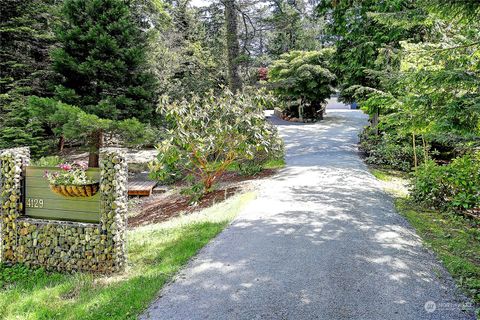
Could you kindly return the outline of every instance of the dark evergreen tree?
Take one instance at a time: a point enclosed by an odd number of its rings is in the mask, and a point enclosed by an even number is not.
[[[55,20],[56,5],[54,0],[32,1],[8,0],[0,0],[0,141],[0,149],[21,146],[30,146],[34,156],[43,154],[51,144],[50,135],[48,129],[35,119],[26,105],[26,95],[48,96],[52,94],[52,89],[49,85],[52,79],[53,73],[50,68],[49,50],[55,42],[52,26]]]
[[[120,120],[134,117],[145,122],[151,122],[156,100],[156,81],[149,69],[146,56],[147,40],[146,32],[140,28],[139,21],[133,13],[134,7],[133,1],[115,0],[66,0],[61,11],[64,22],[57,35],[62,46],[53,52],[54,69],[63,76],[63,80],[57,90],[58,97],[64,102],[78,106],[87,112],[106,119]]]
[[[53,65],[55,70],[64,77],[57,89],[57,97],[63,102],[80,107],[86,112],[104,119],[120,120],[135,118],[143,122],[152,122],[156,99],[156,80],[150,71],[147,56],[147,35],[134,11],[136,7],[134,1],[114,0],[65,0],[62,10],[63,25],[56,34],[62,46],[53,52]],[[92,132],[89,166],[98,166],[98,150],[102,144],[102,130]]]
[[[34,1],[0,0],[0,40],[1,44],[0,53],[0,89],[2,105],[14,100],[16,95],[48,95],[48,89],[47,82],[51,73],[49,69],[50,60],[48,50],[55,41],[51,26],[53,22],[51,14],[55,9],[52,1]]]
[[[361,86],[371,88],[380,88],[379,80],[372,73],[390,68],[398,69],[398,60],[392,58],[400,48],[400,40],[420,41],[425,32],[422,20],[423,16],[420,9],[416,8],[411,0],[389,1],[383,1],[367,0],[363,1],[343,0],[334,1],[328,0],[320,0],[316,11],[326,19],[329,36],[328,40],[336,45],[337,51],[335,57],[336,73],[340,78],[342,98],[351,103],[354,99],[351,92],[343,90],[353,86]],[[377,21],[378,15],[387,15],[392,18],[392,23],[385,25]],[[394,21],[409,19],[410,24],[399,24]],[[388,60],[388,65],[382,63]]]

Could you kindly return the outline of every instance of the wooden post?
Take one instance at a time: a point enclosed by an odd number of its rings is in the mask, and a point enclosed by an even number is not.
[[[427,164],[428,158],[428,154],[427,145],[423,135],[422,136],[422,140],[424,152],[424,163]]]
[[[417,171],[417,160],[416,147],[415,134],[416,133],[412,132],[412,143],[413,147],[414,161],[414,167],[416,173]]]

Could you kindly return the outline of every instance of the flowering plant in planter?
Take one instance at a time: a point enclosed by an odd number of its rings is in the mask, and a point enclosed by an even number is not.
[[[57,166],[62,170],[53,172],[45,171],[44,176],[48,181],[50,185],[50,189],[54,192],[61,195],[69,197],[89,197],[95,195],[98,191],[99,187],[99,183],[91,179],[87,176],[86,171],[88,168],[87,164],[83,162],[76,162],[72,164],[64,163]]]

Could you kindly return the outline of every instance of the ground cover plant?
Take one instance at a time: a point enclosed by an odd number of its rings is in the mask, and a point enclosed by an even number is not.
[[[443,212],[425,209],[419,207],[407,199],[396,199],[396,207],[399,212],[406,217],[409,222],[417,231],[425,244],[434,251],[448,271],[453,277],[459,286],[476,304],[480,304],[480,262],[478,258],[478,253],[480,249],[479,233],[480,227],[478,221],[470,220]],[[480,308],[476,311],[480,316]]]

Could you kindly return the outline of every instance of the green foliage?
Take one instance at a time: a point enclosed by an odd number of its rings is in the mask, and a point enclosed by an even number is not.
[[[307,2],[301,1],[291,1],[281,0],[275,1],[272,5],[273,9],[271,15],[266,17],[265,21],[272,29],[269,33],[269,39],[267,47],[268,53],[272,56],[276,58],[282,54],[294,50],[316,50],[319,46],[319,42],[315,38],[317,34],[315,26],[319,21],[311,22],[306,11]]]
[[[432,137],[447,135],[459,138],[469,136],[473,140],[480,135],[480,97],[477,90],[480,85],[480,55],[478,51],[478,46],[444,50],[444,48],[464,45],[467,41],[452,39],[441,44],[424,43],[420,45],[404,43],[404,57],[401,64],[397,86],[405,93],[397,97],[399,108],[398,115],[411,131],[424,132]],[[469,40],[480,40],[479,36]],[[475,30],[480,31],[480,23]]]
[[[5,0],[1,2],[0,41],[1,45],[0,52],[0,149],[30,145],[32,156],[39,156],[48,152],[52,146],[49,133],[39,122],[32,118],[31,113],[25,105],[26,96],[31,94],[42,95],[49,95],[53,89],[47,83],[53,78],[53,74],[49,67],[50,61],[48,51],[51,46],[55,44],[52,27],[55,21],[56,6],[55,1],[48,0],[44,1],[27,1]]]
[[[65,162],[65,159],[61,158],[63,157],[55,156],[45,156],[47,157],[42,157],[38,159],[31,161],[31,165],[33,166],[48,167],[55,167]]]
[[[67,186],[72,185],[83,185],[92,184],[98,182],[91,179],[87,176],[86,171],[88,167],[87,163],[77,162],[72,164],[64,163],[59,165],[59,168],[63,170],[53,172],[45,171],[44,177],[46,178],[51,185],[63,185]]]
[[[408,39],[413,42],[418,42],[428,29],[428,25],[425,21],[423,10],[414,6],[414,2],[409,0],[392,0],[382,1],[370,0],[360,1],[340,0],[336,1],[326,0],[320,0],[316,11],[326,20],[327,38],[335,44],[337,50],[333,59],[336,73],[341,85],[341,98],[349,103],[355,100],[351,92],[344,91],[352,86],[359,86],[379,90],[383,88],[377,77],[379,72],[388,76],[391,71],[398,70],[399,66],[398,52],[400,47],[400,41]]]
[[[72,137],[83,139],[96,128],[102,130],[104,126],[127,135],[134,144],[141,144],[138,133],[141,125],[137,120],[126,120],[134,117],[148,123],[153,117],[156,94],[156,82],[149,70],[146,55],[147,34],[145,20],[136,10],[149,10],[138,1],[100,0],[79,1],[75,0],[66,1],[59,5],[56,1],[7,1],[2,2],[2,20],[0,30],[2,46],[0,53],[1,78],[0,83],[0,148],[30,145],[33,157],[45,155],[54,148],[55,139]],[[54,92],[61,101],[78,106],[87,113],[78,113],[72,118],[64,106],[54,104],[57,112],[54,116],[41,112],[48,112],[48,108],[39,111],[28,98],[29,94],[44,97],[52,96]],[[55,35],[52,30],[59,20],[63,23]],[[98,119],[124,120],[126,122],[109,123]],[[52,47],[53,67],[51,65],[49,52]],[[54,90],[54,84],[61,84]],[[53,68],[57,73],[55,77]]]
[[[477,3],[475,10],[472,6],[449,2],[445,5],[457,13],[445,19],[446,10],[440,9],[436,0],[424,0],[417,3],[404,2],[386,1],[379,4],[364,2],[360,6],[367,18],[359,20],[360,26],[373,22],[383,35],[384,42],[378,43],[373,54],[377,57],[369,59],[376,62],[371,66],[359,64],[351,67],[357,72],[361,72],[366,80],[357,79],[354,83],[341,78],[345,85],[344,95],[357,99],[365,111],[373,116],[380,116],[371,125],[389,123],[390,130],[400,131],[404,134],[415,134],[424,136],[426,140],[437,144],[446,139],[467,145],[478,144],[480,133],[480,98],[477,91],[480,85],[479,66],[480,24],[476,21],[468,20],[467,24],[462,17],[471,17],[480,7]],[[416,29],[422,37],[408,37]],[[400,33],[396,36],[390,32],[397,29]],[[442,10],[442,16],[437,12]],[[390,3],[390,9],[386,9]]]
[[[263,169],[262,165],[253,160],[251,161],[245,161],[238,164],[238,167],[240,175],[247,176],[254,176],[260,173]]]
[[[33,270],[25,265],[17,264],[13,266],[7,266],[0,263],[0,290],[12,285],[18,282],[28,282],[32,283],[40,278],[45,276],[45,272],[43,268],[40,268]]]
[[[53,51],[53,67],[63,78],[56,92],[58,98],[65,103],[76,105],[89,114],[106,119],[122,120],[135,117],[143,122],[150,122],[153,117],[156,94],[156,81],[148,68],[146,52],[147,48],[147,38],[134,14],[135,7],[132,1],[112,0],[68,0],[63,3],[61,12],[63,21],[62,27],[58,29],[57,36],[61,46]]]
[[[5,116],[0,119],[0,149],[17,147],[22,146],[30,146],[31,153],[33,157],[38,157],[46,154],[54,147],[51,138],[51,134],[45,128],[44,124],[36,115],[34,111],[29,106],[26,99],[23,97],[18,97],[17,100],[9,104],[6,108],[7,112]]]
[[[388,131],[377,134],[373,128],[367,128],[360,134],[360,148],[366,155],[365,161],[369,164],[380,166],[382,166],[407,172],[411,170],[414,166],[414,158],[413,147],[410,140],[405,137],[394,132]],[[416,151],[419,161],[424,161],[426,152],[420,142],[416,147]]]
[[[395,203],[397,210],[406,217],[408,221],[416,230],[426,245],[436,253],[446,268],[453,277],[458,285],[478,306],[480,302],[480,262],[478,259],[478,252],[480,252],[480,223],[470,219],[466,219],[462,216],[436,211],[422,209],[417,204],[405,199],[397,199]],[[480,315],[480,309],[477,308],[477,315]]]
[[[135,146],[155,139],[155,133],[150,126],[140,122],[134,118],[117,121],[109,119],[102,119],[95,115],[84,112],[81,108],[63,103],[50,98],[41,98],[32,96],[28,101],[29,109],[35,119],[41,123],[50,127],[54,135],[58,137],[62,136],[68,139],[82,140],[87,143],[91,143],[91,134],[100,130],[106,133],[112,133],[119,137],[126,145]]]
[[[159,80],[159,91],[175,99],[181,99],[195,94],[200,96],[211,89],[218,90],[220,84],[225,84],[225,73],[221,66],[225,59],[224,28],[223,13],[218,4],[212,4],[206,13],[202,11],[189,7],[187,1],[175,1],[165,8],[169,18],[164,20],[164,24],[151,31],[149,59],[156,78]]]
[[[419,168],[416,174],[412,191],[412,195],[414,200],[430,207],[443,209],[464,210],[480,207],[480,154],[476,155],[467,155],[454,159],[449,165],[441,166],[431,161]]]
[[[273,127],[271,131],[264,131],[264,137],[266,144],[270,147],[266,148],[256,148],[253,153],[253,156],[242,159],[237,160],[237,164],[239,169],[239,174],[247,176],[253,176],[261,172],[268,164],[272,165],[272,164],[277,161],[283,162],[285,150],[283,140],[279,139],[276,129]]]
[[[286,163],[284,158],[283,157],[281,158],[279,157],[275,159],[271,159],[264,163],[263,166],[264,169],[280,169],[285,167]]]
[[[178,164],[181,155],[177,149],[171,147],[172,143],[172,139],[161,141],[156,147],[158,152],[156,160],[152,161],[148,163],[148,167],[150,171],[149,178],[159,181],[166,184],[171,184],[181,179],[182,177],[182,173]]]
[[[260,88],[248,86],[243,89],[244,94],[248,95],[252,97],[254,103],[258,105],[261,108],[265,110],[272,110],[277,107],[282,109],[284,105],[284,100],[275,95],[273,91],[269,90],[265,87],[258,87]]]
[[[275,61],[269,69],[269,81],[277,94],[287,99],[301,99],[301,104],[308,104],[313,108],[315,112],[319,110],[321,106],[333,92],[333,87],[336,82],[336,77],[330,70],[330,59],[334,52],[332,49],[324,49],[317,51],[291,51],[280,56],[280,59]]]
[[[0,52],[0,116],[3,116],[3,107],[23,96],[31,94],[43,95],[49,93],[49,87],[44,84],[52,77],[52,73],[49,69],[49,59],[48,50],[55,42],[52,30],[52,26],[56,9],[55,1],[50,0],[42,1],[27,1],[3,0],[1,5],[0,38],[1,45]]]
[[[165,142],[159,148],[169,156],[158,158],[156,168],[165,169],[166,173],[160,173],[160,176],[169,176],[172,171],[171,167],[174,162],[175,169],[188,174],[187,179],[193,184],[190,192],[198,198],[205,193],[212,191],[214,184],[230,165],[235,162],[252,159],[258,152],[264,152],[269,155],[277,154],[283,148],[275,128],[265,120],[262,107],[255,103],[252,97],[242,94],[234,94],[227,90],[222,95],[215,97],[211,91],[203,99],[195,96],[190,100],[175,101],[170,104],[166,98],[159,109],[170,124]],[[171,154],[176,161],[172,161]]]

